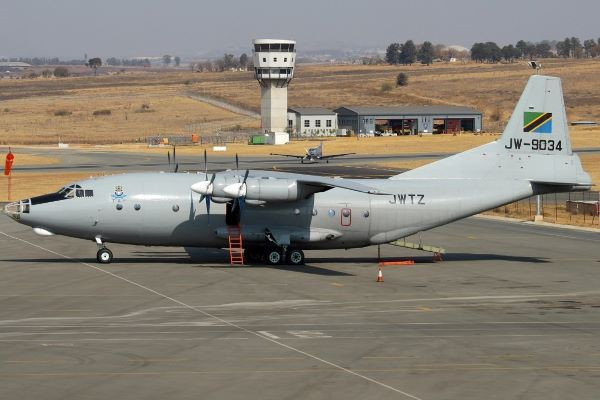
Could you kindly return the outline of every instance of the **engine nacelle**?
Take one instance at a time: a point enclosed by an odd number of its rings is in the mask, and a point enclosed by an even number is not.
[[[249,200],[257,200],[270,202],[291,201],[295,201],[301,198],[303,194],[296,180],[288,179],[258,179],[252,178],[247,180],[245,185],[237,183],[226,186],[223,190],[228,194],[232,196],[244,196]]]

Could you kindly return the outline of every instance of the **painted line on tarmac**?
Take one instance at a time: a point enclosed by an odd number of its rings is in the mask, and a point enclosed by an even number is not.
[[[23,239],[1,232],[2,235],[24,243],[68,260],[91,268],[145,290],[165,299],[197,312],[257,337],[313,359],[336,369],[370,382],[414,400],[422,400],[421,398],[397,388],[384,383],[324,359],[271,338],[265,336],[255,331],[250,330],[234,323],[221,318],[215,315],[162,293],[129,279],[99,267],[80,261],[68,256],[43,247]]]

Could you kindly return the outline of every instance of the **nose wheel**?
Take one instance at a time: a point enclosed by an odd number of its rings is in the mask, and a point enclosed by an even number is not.
[[[110,263],[113,259],[113,255],[111,251],[107,248],[103,248],[99,249],[97,253],[97,260],[99,263],[106,264]]]

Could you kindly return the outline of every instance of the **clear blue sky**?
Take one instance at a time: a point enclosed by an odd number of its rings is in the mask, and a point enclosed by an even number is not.
[[[0,56],[58,56],[62,58],[81,57],[86,53],[91,56],[143,56],[166,54],[192,56],[210,52],[249,50],[251,38],[260,37],[291,38],[297,40],[299,49],[321,49],[363,47],[384,47],[391,42],[412,39],[418,42],[429,40],[435,43],[458,44],[470,47],[474,41],[495,41],[500,44],[513,43],[520,39],[536,41],[574,36],[584,39],[600,37],[600,0],[561,1],[557,0],[506,0],[500,1],[478,0],[394,0],[304,0],[300,1],[244,0],[209,1],[201,0],[36,0],[0,0]]]

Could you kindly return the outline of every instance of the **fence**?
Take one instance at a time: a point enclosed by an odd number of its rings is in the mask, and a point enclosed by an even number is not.
[[[600,227],[600,216],[598,213],[600,206],[600,192],[596,191],[591,191],[587,192],[573,192],[541,195],[541,203],[542,213],[544,221],[554,223],[593,227]],[[498,215],[529,220],[533,220],[536,214],[537,208],[537,196],[533,196],[526,199],[494,209],[489,212],[494,215]]]
[[[164,135],[150,136],[146,137],[147,146],[157,146],[165,144],[170,145],[191,145],[195,144],[202,145],[223,145],[229,143],[247,143],[251,135],[256,133],[254,132],[239,132],[219,132],[218,134],[210,135],[197,135],[195,142],[192,138],[192,135]]]

